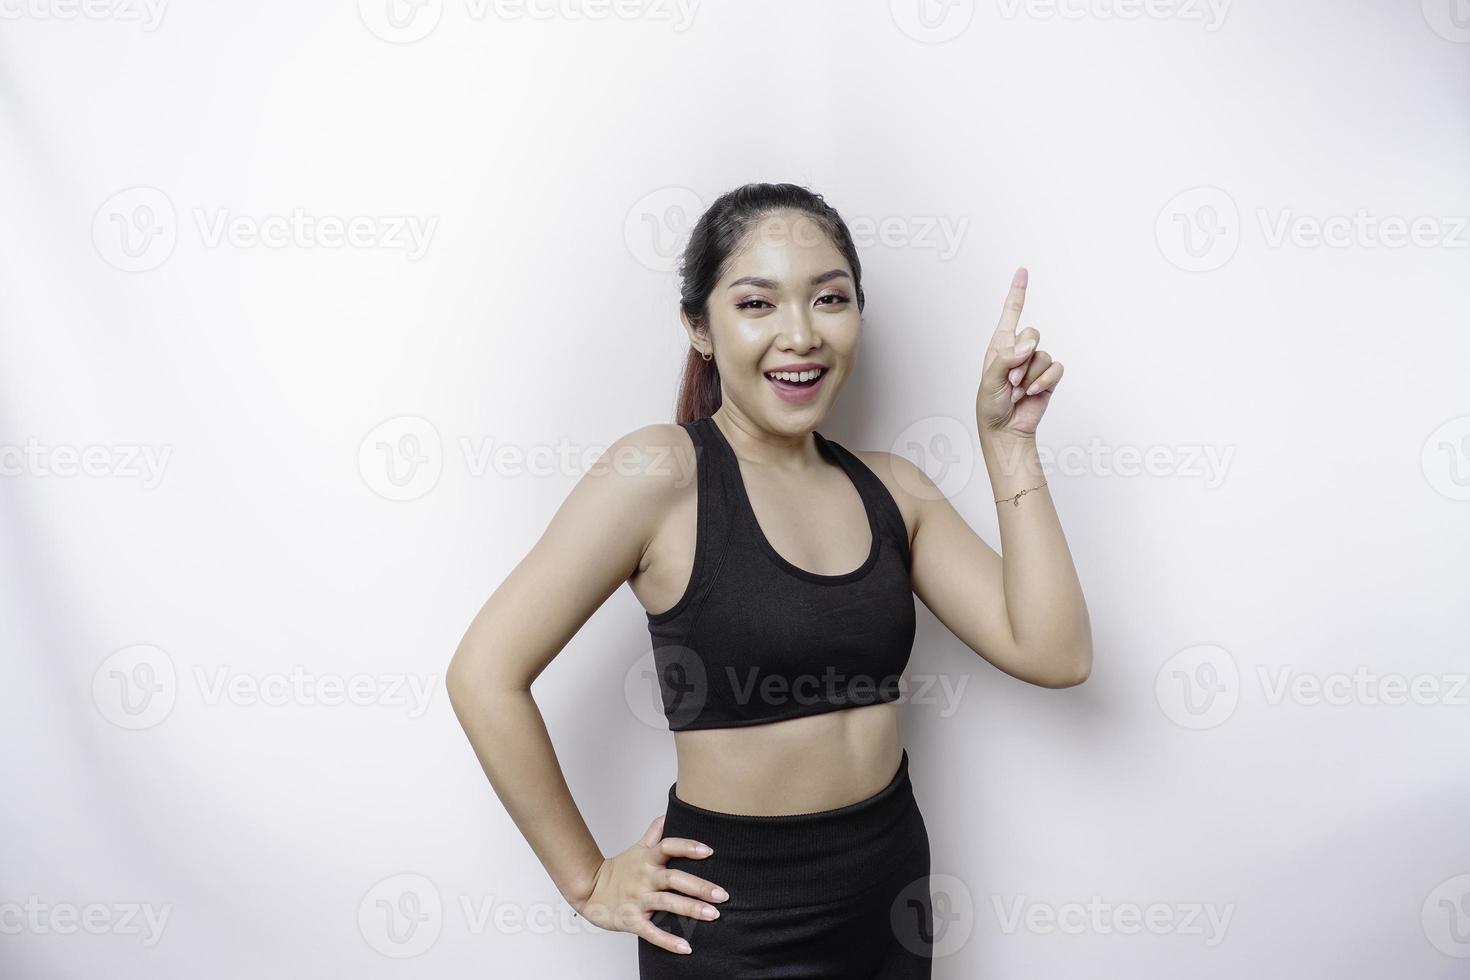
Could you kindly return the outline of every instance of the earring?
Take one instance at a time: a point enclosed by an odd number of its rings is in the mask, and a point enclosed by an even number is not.
[[[699,352],[703,360],[708,361],[712,360],[712,353]]]

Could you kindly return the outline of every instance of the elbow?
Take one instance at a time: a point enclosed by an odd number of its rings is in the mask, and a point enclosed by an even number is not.
[[[485,709],[492,701],[497,703],[504,697],[529,692],[530,681],[520,677],[506,676],[503,660],[491,657],[485,649],[462,644],[456,651],[445,670],[444,685],[451,707],[460,718]]]
[[[1060,689],[1078,686],[1085,682],[1091,674],[1092,656],[1090,647],[1083,650],[1066,652],[1055,657],[1053,661],[1057,666],[1054,672],[1049,672],[1045,679],[1037,681],[1041,686],[1054,689]]]
[[[455,712],[462,717],[468,705],[482,693],[485,686],[486,670],[481,659],[461,645],[456,651],[445,670],[444,685],[450,703]]]

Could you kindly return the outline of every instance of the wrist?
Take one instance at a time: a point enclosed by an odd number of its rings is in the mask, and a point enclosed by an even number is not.
[[[573,880],[559,889],[564,898],[574,910],[579,910],[588,901],[595,890],[598,878],[606,864],[606,857],[600,859],[598,864],[587,869]]]

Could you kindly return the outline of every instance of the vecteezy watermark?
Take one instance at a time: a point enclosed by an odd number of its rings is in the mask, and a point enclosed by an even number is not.
[[[164,15],[167,0],[0,0],[0,20],[72,21],[76,20],[105,21],[139,26],[143,32],[152,32],[158,28]]]
[[[73,935],[81,931],[91,935],[117,935],[140,938],[143,947],[153,947],[160,941],[173,908],[173,903],[125,902],[101,903],[46,902],[33,893],[24,902],[0,901],[0,935]]]
[[[695,224],[706,206],[700,196],[689,188],[673,186],[657,189],[641,197],[630,206],[624,217],[624,240],[629,252],[639,264],[655,272],[671,272],[676,268]]]
[[[1426,896],[1421,909],[1421,923],[1425,936],[1436,949],[1447,956],[1455,958],[1470,958],[1470,873],[1454,876],[1442,881]]]
[[[1253,209],[1263,244],[1270,249],[1297,248],[1399,249],[1403,248],[1460,250],[1470,248],[1470,215],[1379,215],[1359,206],[1353,212],[1327,215],[1303,214],[1290,207],[1275,208],[1259,207]],[[1164,258],[1176,267],[1193,273],[1221,269],[1236,253],[1243,231],[1240,211],[1233,197],[1219,187],[1197,187],[1178,194],[1160,210],[1155,223],[1156,242]]]
[[[1114,21],[1154,20],[1159,21],[1199,22],[1207,33],[1217,31],[1224,23],[1233,0],[996,0],[1000,15],[1005,20],[1017,19],[1078,21],[1083,20]]]
[[[836,703],[863,706],[886,702],[939,707],[938,716],[945,719],[956,713],[971,675],[915,673],[880,676],[842,672],[828,665],[821,673],[767,673],[756,667],[741,669],[726,664],[712,673],[701,655],[682,644],[662,644],[641,654],[624,673],[624,699],[637,720],[654,729],[678,728],[698,718],[711,695],[711,686],[718,684],[720,703],[780,708],[785,706]]]
[[[1059,477],[1187,479],[1199,481],[1207,490],[1223,485],[1237,448],[1233,445],[1179,443],[1146,445],[1114,444],[1095,437],[1084,444],[1052,445],[1038,442],[1033,445],[1037,460],[1046,474]],[[905,427],[892,441],[888,451],[909,461],[935,486],[932,491],[907,469],[897,468],[894,474],[907,491],[920,496],[952,498],[966,489],[977,474],[986,474],[975,428],[947,415],[928,416]],[[1010,450],[1003,449],[997,461],[1003,471],[1014,472],[1022,459],[1009,457]],[[1014,453],[1030,452],[1032,446],[1016,444]]]
[[[1156,699],[1165,716],[1182,727],[1195,730],[1214,728],[1228,720],[1237,707],[1240,696],[1240,680],[1238,667],[1234,658],[1225,648],[1212,644],[1200,644],[1177,652],[1162,665],[1156,676],[1155,689]]]
[[[891,18],[900,31],[912,39],[927,44],[940,44],[956,38],[968,28],[974,17],[976,0],[889,0],[889,10]]]
[[[280,213],[254,214],[223,207],[195,207],[189,211],[200,246],[211,249],[353,249],[403,252],[409,261],[421,259],[427,252],[438,225],[438,215],[390,214],[314,214],[299,206]],[[136,186],[112,194],[94,213],[92,231],[94,244],[100,256],[111,266],[128,273],[157,269],[173,254],[180,235],[180,222],[172,199],[158,187]]]
[[[1422,0],[1422,11],[1426,22],[1433,31],[1442,38],[1456,43],[1470,44],[1470,0]]]
[[[166,444],[158,446],[126,443],[80,445],[43,443],[31,436],[23,445],[0,443],[0,477],[70,478],[75,476],[137,480],[143,490],[153,490],[161,484],[174,447]]]
[[[1470,707],[1470,674],[1459,672],[1427,672],[1381,671],[1361,663],[1351,669],[1323,672],[1306,671],[1289,664],[1259,664],[1253,673],[1259,689],[1253,693],[1263,708],[1293,706],[1305,708],[1330,707]],[[1156,677],[1156,697],[1164,715],[1182,727],[1197,730],[1218,727],[1231,717],[1243,697],[1243,678],[1234,657],[1225,648],[1212,644],[1202,644],[1177,652],[1164,663]]]
[[[1420,673],[1380,672],[1364,665],[1357,665],[1353,670],[1318,673],[1300,671],[1291,666],[1272,667],[1260,664],[1256,669],[1266,705],[1329,706],[1470,706],[1470,673]]]
[[[694,226],[707,205],[696,192],[684,187],[664,187],[648,193],[636,201],[624,215],[624,241],[631,255],[642,266],[658,273],[675,270]],[[854,245],[859,249],[880,248],[932,251],[942,261],[948,261],[959,253],[970,225],[970,216],[924,215],[893,215],[873,216],[858,214],[844,218]],[[803,245],[826,243],[827,237],[819,224],[804,216],[792,222],[779,215],[769,215],[753,232],[753,243],[778,245],[788,243]]]
[[[912,952],[938,959],[952,955],[962,949],[972,935],[976,918],[972,896],[964,881],[954,875],[938,873],[918,878],[906,885],[891,902],[889,911],[890,927],[899,943]],[[927,924],[923,913],[926,894],[932,914]]]
[[[1239,246],[1241,233],[1239,211],[1234,199],[1219,187],[1198,187],[1180,193],[1165,204],[1156,217],[1155,226],[1156,242],[1165,259],[1181,269],[1194,272],[1218,269],[1231,259]]]
[[[358,904],[359,933],[371,948],[389,958],[409,958],[422,954],[435,944],[455,911],[461,928],[470,935],[571,935],[607,932],[578,915],[565,901],[511,902],[489,895],[456,895],[446,904],[437,885],[425,875],[405,872],[386,877],[370,887]],[[641,915],[642,909],[628,909],[629,915]]]
[[[171,658],[164,650],[149,644],[139,644],[117,650],[102,661],[94,673],[92,681],[93,702],[104,718],[121,728],[139,730],[153,727],[169,716],[176,702],[178,689],[177,674]]]
[[[844,219],[855,247],[864,249],[876,247],[936,251],[940,260],[948,260],[957,253],[970,223],[969,216],[903,215],[872,216],[853,214]],[[793,218],[778,214],[768,215],[751,231],[751,244],[776,246],[790,244],[806,247],[827,244],[831,241],[822,226],[808,215],[798,214]]]
[[[399,502],[420,499],[436,487],[449,459],[457,459],[465,474],[474,479],[575,478],[609,469],[628,476],[640,473],[671,475],[679,486],[686,486],[696,478],[696,464],[675,453],[671,447],[645,448],[633,445],[583,444],[561,439],[553,443],[517,444],[489,436],[458,436],[448,452],[435,424],[422,416],[405,415],[384,420],[369,431],[358,445],[358,470],[367,489],[387,500]]]
[[[1084,445],[1066,445],[1054,447],[1043,444],[1036,446],[1037,458],[1047,474],[1066,477],[1098,477],[1190,479],[1199,481],[1206,489],[1214,489],[1223,484],[1236,450],[1235,446],[1185,443],[1138,446],[1126,444],[1109,444],[1095,438]]]
[[[420,874],[402,873],[385,878],[372,886],[359,902],[358,915],[359,932],[370,947],[385,956],[393,958],[408,958],[422,954],[436,942],[443,928],[443,903],[438,889],[430,879]]]
[[[1136,935],[1143,932],[1161,936],[1171,935],[1201,938],[1205,946],[1213,948],[1223,942],[1235,909],[1234,903],[1185,902],[1179,903],[1154,902],[1146,903],[1105,901],[1100,895],[1092,895],[1088,902],[1049,903],[1029,900],[1025,895],[1008,898],[992,894],[992,903],[1001,931],[1009,936],[1021,931],[1039,935]]]
[[[378,424],[365,435],[359,445],[358,458],[359,472],[366,486],[379,496],[391,501],[409,501],[424,496],[436,486],[443,468],[443,445],[437,429],[429,420],[419,416],[404,415],[388,419]]]
[[[561,21],[591,22],[614,21],[670,24],[674,33],[683,33],[691,27],[699,5],[699,0],[464,0],[450,9],[470,21],[477,22],[493,19],[498,23]],[[382,40],[397,44],[414,43],[433,33],[444,16],[445,0],[358,0],[359,17],[369,31]]]
[[[247,672],[224,665],[194,665],[190,674],[199,702],[210,708],[228,704],[238,707],[365,707],[399,709],[410,719],[421,719],[438,684],[437,675],[396,672],[358,672],[350,674],[309,670],[300,663],[285,671]],[[92,699],[98,711],[109,722],[131,731],[154,727],[169,717],[177,704],[180,686],[179,674],[169,654],[152,644],[138,644],[115,651],[101,662],[92,677]]]
[[[1460,416],[1449,420],[1436,427],[1425,440],[1421,452],[1421,470],[1428,484],[1442,496],[1455,501],[1470,501],[1470,416]]]
[[[193,676],[203,704],[213,707],[222,704],[240,706],[280,706],[334,707],[341,706],[402,708],[407,718],[416,719],[424,716],[437,681],[436,675],[396,672],[339,674],[310,671],[298,663],[287,671],[255,673],[236,671],[225,665],[209,669],[197,664],[193,668]]]

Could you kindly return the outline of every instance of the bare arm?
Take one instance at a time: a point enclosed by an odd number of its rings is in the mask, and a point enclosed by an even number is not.
[[[923,472],[902,456],[893,456],[892,463],[899,486],[924,488],[909,495],[914,516],[911,577],[915,593],[943,624],[977,654],[1005,673],[1030,683],[1053,688],[1076,685],[1086,679],[1091,665],[1090,625],[1081,588],[1055,509],[1045,489],[1025,493],[1017,506],[1008,498],[997,505],[1004,558],[978,535]],[[1036,453],[1034,445],[985,449],[994,499],[1043,482],[1006,470]]]
[[[653,425],[639,429],[614,443],[572,490],[534,547],[491,595],[471,622],[446,671],[446,684],[454,710],[495,793],[567,901],[581,911],[603,871],[604,857],[571,796],[542,716],[530,692],[532,683],[599,606],[634,572],[668,502],[691,479],[669,447],[685,435],[672,425]],[[628,928],[652,939],[651,932]],[[687,899],[690,909],[703,904]],[[644,837],[656,844],[656,833]]]
[[[1013,284],[987,355],[977,402],[977,429],[998,515],[1003,557],[982,540],[921,470],[902,456],[889,457],[895,483],[905,490],[904,509],[912,514],[912,580],[915,592],[936,617],[976,653],[1009,675],[1045,687],[1067,687],[1084,682],[1093,660],[1090,623],[1079,579],[1048,489],[1042,485],[1046,479],[1036,452],[1035,429],[1062,368],[1035,346],[1040,336],[1031,327],[1016,336],[1027,279],[1021,274]],[[1035,383],[1037,392],[1012,399],[1012,389],[1026,392]]]

